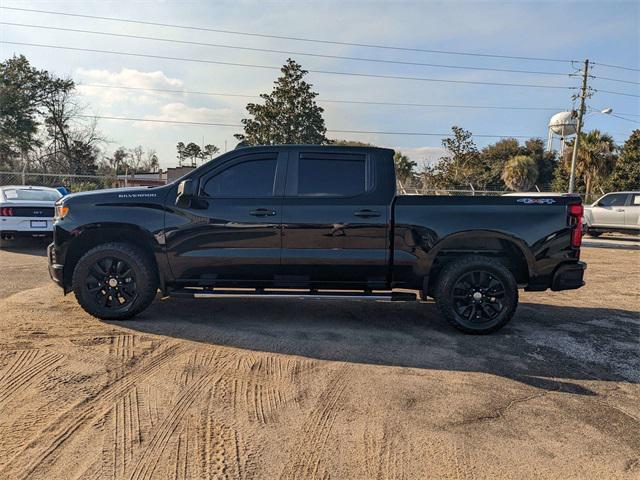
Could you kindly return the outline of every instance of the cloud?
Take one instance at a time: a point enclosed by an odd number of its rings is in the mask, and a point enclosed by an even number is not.
[[[159,92],[145,89],[157,89],[180,90],[184,85],[182,80],[168,76],[160,70],[147,72],[126,68],[122,68],[118,73],[104,69],[93,69],[77,68],[74,77],[79,81],[78,90],[84,97],[90,97],[92,103],[107,107],[117,103],[131,103],[139,105],[153,105],[164,99],[176,95],[165,92]],[[115,87],[127,87],[132,89],[118,88],[110,88],[98,86],[92,86],[92,84],[101,85],[107,85]]]
[[[92,82],[140,88],[181,88],[183,84],[182,80],[175,78],[170,78],[161,71],[144,72],[135,69],[123,68],[118,72],[113,72],[103,69],[85,69],[81,67],[76,70],[76,75],[88,82]]]
[[[440,158],[446,154],[446,150],[441,147],[431,147],[426,146],[422,147],[412,147],[408,148],[400,147],[391,147],[401,152],[412,160],[418,163],[417,170],[420,171],[425,165],[436,163]]]
[[[145,119],[186,122],[203,122],[235,124],[239,123],[237,119],[232,118],[233,110],[229,108],[221,108],[193,107],[181,102],[172,102],[162,106],[157,114],[144,115]],[[153,129],[176,127],[176,125],[162,123],[144,122],[136,122],[135,125],[143,127],[148,130]]]

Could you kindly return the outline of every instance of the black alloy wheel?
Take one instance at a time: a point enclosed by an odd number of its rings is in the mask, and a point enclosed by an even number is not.
[[[455,260],[445,266],[438,276],[435,291],[435,296],[437,307],[448,322],[461,331],[472,334],[487,334],[498,330],[508,323],[514,315],[518,302],[517,282],[512,272],[498,259],[476,255],[470,255]]]
[[[484,270],[473,270],[460,277],[454,285],[453,289],[454,307],[459,316],[469,322],[481,324],[493,321],[504,310],[504,303],[505,287],[498,277]]]
[[[86,278],[86,286],[89,293],[94,295],[94,299],[98,305],[104,308],[114,310],[128,308],[138,297],[135,275],[129,264],[120,259],[112,257],[106,257],[98,260],[89,268],[89,274]]]
[[[106,320],[122,320],[130,318],[147,308],[155,297],[159,283],[157,269],[153,256],[133,244],[115,242],[98,245],[87,252],[78,260],[73,272],[72,286],[77,299],[84,310],[95,317]]]

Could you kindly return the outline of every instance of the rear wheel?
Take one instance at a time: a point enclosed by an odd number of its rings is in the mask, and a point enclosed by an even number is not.
[[[488,334],[501,328],[510,321],[516,309],[518,301],[517,283],[511,272],[500,262],[492,258],[477,256],[468,256],[455,261],[445,267],[439,276],[436,291],[436,303],[442,315],[456,328],[466,333],[475,334]]]
[[[79,303],[85,311],[98,318],[108,320],[122,320],[130,318],[147,308],[154,298],[158,287],[157,276],[152,262],[144,252],[132,245],[121,243],[109,243],[95,247],[83,255],[78,262],[73,273],[73,289]]]

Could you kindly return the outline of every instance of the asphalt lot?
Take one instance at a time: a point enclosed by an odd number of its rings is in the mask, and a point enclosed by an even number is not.
[[[604,234],[597,238],[586,236],[583,240],[584,247],[601,248],[623,249],[636,250],[640,250],[640,236],[638,235]]]
[[[267,299],[159,300],[133,321],[104,323],[84,314],[71,295],[64,297],[48,278],[42,245],[0,251],[0,478],[258,478],[378,478],[640,478],[640,252],[597,239],[609,248],[583,248],[583,259],[589,263],[584,289],[567,292],[523,293],[516,318],[500,332],[486,337],[465,336],[453,330],[439,317],[433,303],[406,303]]]

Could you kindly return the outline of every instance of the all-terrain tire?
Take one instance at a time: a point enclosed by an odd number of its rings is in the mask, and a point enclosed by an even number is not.
[[[518,294],[517,283],[512,273],[500,262],[494,258],[473,255],[460,258],[445,266],[438,276],[435,293],[436,303],[440,312],[450,324],[462,332],[470,334],[487,334],[497,331],[509,322],[514,315],[518,302]],[[467,318],[467,312],[471,314],[471,318]],[[483,297],[476,300],[478,294]],[[481,316],[476,318],[476,312]]]
[[[72,287],[78,302],[85,311],[95,317],[105,320],[125,320],[133,317],[148,307],[155,297],[158,287],[158,277],[153,260],[138,247],[125,243],[105,243],[92,248],[81,257],[75,267],[73,274]]]

